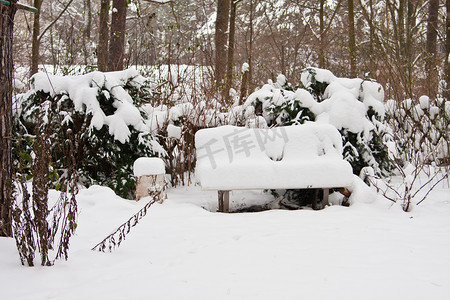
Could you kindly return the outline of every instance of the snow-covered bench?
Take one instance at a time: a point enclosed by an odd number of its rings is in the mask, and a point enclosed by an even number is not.
[[[326,124],[308,123],[300,126],[279,127],[268,129],[247,128],[232,126],[224,126],[199,130],[195,136],[197,155],[196,177],[203,190],[219,190],[219,211],[227,212],[229,208],[229,190],[292,189],[323,189],[323,196],[320,203],[317,199],[318,191],[312,205],[316,209],[325,206],[328,202],[328,188],[349,187],[353,178],[351,165],[342,159],[342,139],[340,134],[333,126]]]

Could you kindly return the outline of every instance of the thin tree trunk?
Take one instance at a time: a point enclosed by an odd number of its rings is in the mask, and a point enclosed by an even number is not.
[[[52,28],[53,25],[58,21],[68,8],[74,0],[70,0],[66,2],[64,8],[60,12],[41,32],[40,23],[40,13],[43,1],[44,0],[34,0],[34,7],[37,8],[37,12],[34,15],[33,27],[32,38],[32,53],[30,71],[30,76],[38,72],[38,65],[40,61],[40,43],[42,38],[47,31]]]
[[[406,88],[407,96],[411,99],[413,96],[413,55],[414,57],[413,48],[413,34],[414,34],[413,30],[416,24],[415,16],[415,5],[412,0],[407,0],[407,8],[406,31],[406,40],[405,57],[405,61],[407,76]]]
[[[350,76],[354,78],[355,77],[357,77],[356,60],[356,51],[355,30],[355,26],[354,21],[355,23],[354,12],[354,1],[352,0],[348,0],[348,17],[349,27],[348,31],[349,45],[350,68]]]
[[[439,0],[430,0],[428,10],[427,32],[426,41],[426,72],[427,76],[426,85],[427,94],[431,97],[435,97],[437,93],[437,88],[436,90],[438,80],[437,76],[436,61],[436,57],[437,49],[436,51],[437,35],[437,24],[438,16]]]
[[[34,7],[38,10],[34,15],[33,27],[32,36],[32,49],[31,60],[30,75],[32,75],[38,72],[38,66],[40,58],[39,57],[40,42],[39,38],[40,32],[40,13],[43,0],[34,0]]]
[[[405,1],[407,0],[399,0],[399,5],[397,14],[398,14],[397,20],[398,26],[398,39],[400,48],[399,51],[401,53],[406,50],[405,43]],[[405,55],[404,52],[403,55]]]
[[[12,132],[12,89],[13,67],[13,51],[12,53],[14,19],[17,7],[16,6],[17,0],[10,0],[11,6],[0,5],[0,164],[1,162],[0,170],[0,236],[12,236],[12,211],[11,204],[12,196],[11,192],[12,184],[12,161],[11,152],[12,144],[11,140]]]
[[[253,23],[254,13],[253,11],[254,7],[253,0],[250,0],[250,17],[249,24],[250,28],[249,45],[249,49],[248,60],[249,68],[247,84],[249,89],[253,90],[253,39],[254,32]]]
[[[319,34],[319,49],[318,53],[319,67],[321,68],[325,68],[325,48],[324,50],[325,42],[325,29],[324,10],[325,0],[320,0],[319,15],[319,26],[320,30]]]
[[[368,53],[364,53],[368,59],[368,64],[365,64],[365,67],[368,68],[369,73],[376,76],[376,69],[375,58],[377,54],[375,52],[376,41],[375,32],[374,17],[373,0],[369,0],[368,7],[366,7],[367,4],[363,3],[362,0],[358,0],[358,4],[365,19],[369,28],[369,44]],[[385,16],[388,18],[388,15]]]
[[[91,23],[92,17],[91,0],[84,0],[84,6],[85,22],[85,26],[83,34],[83,41],[84,55],[85,65],[88,65],[90,61],[91,53],[91,45],[90,47],[91,39]]]
[[[109,29],[108,30],[109,12],[110,0],[101,0],[100,6],[99,23],[99,41],[98,45],[97,50],[98,70],[103,72],[107,71],[108,53]]]
[[[91,36],[92,21],[92,17],[91,0],[85,0],[85,25],[84,37],[88,39],[89,40]]]
[[[244,70],[242,74],[241,87],[239,101],[239,105],[243,105],[244,101],[244,100],[247,96],[247,90],[249,75],[249,70]]]
[[[125,52],[124,49],[126,26],[126,18],[127,0],[113,0],[113,12],[111,22],[111,35],[109,45],[108,67],[109,71],[123,70],[124,66],[124,56]]]
[[[369,62],[370,70],[374,75],[376,74],[375,65],[374,55],[376,54],[374,52],[375,34],[374,17],[374,11],[373,0],[369,0],[370,12],[370,19],[369,24],[370,32],[370,36],[369,53],[370,51],[369,58]]]
[[[236,12],[237,5],[239,1],[232,1],[231,6],[229,25],[229,35],[228,44],[227,63],[226,82],[225,95],[228,100],[229,97],[229,91],[232,86],[233,75],[234,55],[235,34],[235,30]]]
[[[286,69],[286,48],[282,43],[280,46],[281,49],[280,54],[280,64],[281,74],[286,74],[287,76]]]
[[[224,82],[226,68],[227,58],[227,34],[229,18],[230,6],[230,0],[217,0],[217,13],[215,29],[216,29],[215,34],[216,61],[215,62],[215,79],[217,84],[220,85]]]
[[[450,54],[450,0],[446,0],[446,45],[445,49],[446,54],[444,62],[445,74],[446,87],[444,91],[444,96],[448,101],[450,98],[450,62],[449,58]]]

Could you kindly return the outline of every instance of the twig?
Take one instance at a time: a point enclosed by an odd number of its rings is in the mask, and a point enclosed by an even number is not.
[[[381,178],[374,176],[373,176],[366,174],[366,177],[373,186],[377,188],[377,190],[381,190],[384,197],[389,200],[395,203],[397,201],[396,199],[389,196],[388,197],[387,191],[390,190],[394,192],[400,199],[401,197],[401,196],[399,192],[393,187],[386,183],[387,182],[382,181],[386,187],[386,189],[383,189],[378,185],[379,184],[372,179],[382,180]]]
[[[434,184],[433,185],[427,192],[425,195],[416,205],[418,205],[424,201],[428,195],[434,188],[434,187],[446,178],[448,177],[448,173],[446,173],[445,176],[444,176],[440,179]]]
[[[38,41],[40,42],[43,36],[49,28],[51,28],[60,18],[68,8],[73,1],[74,0],[70,0],[64,7],[58,16],[51,22],[46,26],[40,35],[39,34]]]
[[[435,179],[439,173],[440,172],[435,172],[435,174],[426,182],[414,193],[412,197],[414,198],[421,190]],[[438,182],[442,181],[442,180],[448,176],[448,174],[445,174]],[[427,194],[433,189],[435,185],[433,185],[433,186]]]
[[[161,193],[163,189],[161,188],[151,192],[152,199],[140,210],[136,214],[131,217],[124,223],[117,228],[114,232],[109,235],[99,243],[92,248],[91,250],[95,251],[104,252],[107,250],[110,252],[116,248],[119,247],[122,241],[125,240],[126,235],[130,232],[131,228],[137,225],[140,220],[147,214],[147,211],[150,207],[153,204],[157,201],[159,201]],[[118,235],[117,237],[118,239],[117,243],[115,237],[117,233]]]

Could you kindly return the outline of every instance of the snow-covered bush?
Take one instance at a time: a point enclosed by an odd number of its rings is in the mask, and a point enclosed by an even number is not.
[[[414,161],[418,159],[428,164],[433,163],[436,165],[450,165],[449,161],[450,145],[449,141],[450,135],[450,101],[443,98],[438,98],[433,104],[428,96],[421,96],[416,102],[411,99],[407,99],[398,104],[395,100],[388,100],[386,103],[386,117],[393,132],[397,145],[396,159],[403,161],[404,163]]]
[[[64,166],[61,162],[64,155],[62,148],[68,141],[64,137],[68,131],[75,149],[76,167],[79,171],[81,183],[85,185],[100,184],[111,187],[117,194],[129,198],[133,197],[135,182],[132,171],[133,162],[139,157],[160,155],[154,149],[159,149],[159,144],[150,134],[148,122],[145,111],[141,109],[141,105],[148,102],[152,95],[149,83],[134,70],[107,73],[95,72],[79,76],[58,76],[39,73],[31,78],[32,89],[19,97],[20,107],[19,116],[29,134],[39,134],[36,125],[39,111],[43,109],[51,110],[56,119],[42,119],[43,123],[48,123],[52,129],[50,137],[50,166],[57,171],[58,176],[65,176]],[[29,153],[21,156],[32,157],[34,153]]]
[[[307,121],[311,121],[330,124],[336,127],[342,134],[344,147],[344,158],[351,163],[355,174],[359,175],[363,167],[370,166],[379,174],[387,174],[391,167],[388,157],[386,134],[388,129],[384,120],[385,112],[383,104],[384,92],[381,85],[371,80],[339,78],[333,75],[330,71],[316,68],[307,68],[302,71],[301,82],[295,89],[288,84],[286,79],[283,75],[279,75],[276,82],[270,81],[260,89],[249,96],[240,111],[249,124],[250,118],[258,118],[254,115],[261,115],[267,123],[261,126],[278,126],[302,124]]]
[[[51,101],[44,101],[33,107],[33,113],[35,117],[34,130],[36,135],[32,137],[25,135],[26,129],[16,117],[15,124],[17,138],[13,151],[17,154],[15,162],[16,173],[14,180],[18,188],[15,192],[12,203],[14,236],[22,264],[34,265],[34,259],[36,252],[40,253],[41,265],[51,266],[57,258],[68,259],[69,241],[77,226],[77,208],[76,195],[78,191],[78,173],[75,167],[76,163],[74,149],[71,137],[72,130],[62,130],[62,122],[58,111],[54,109]],[[52,181],[57,183],[55,187],[61,191],[57,203],[49,203],[49,189]],[[58,165],[64,166],[64,176],[60,177],[52,157],[55,153],[55,149],[61,152],[57,160]],[[27,181],[32,176],[31,189]],[[55,136],[59,138],[56,142]]]
[[[448,186],[448,180],[450,172],[449,150],[450,110],[450,103],[447,99],[438,98],[435,103],[431,102],[428,96],[421,96],[416,103],[411,99],[407,99],[399,103],[390,99],[386,103],[386,117],[392,130],[394,145],[389,154],[395,168],[395,174],[399,179],[397,185],[379,178],[370,172],[365,172],[365,176],[371,184],[377,187],[387,199],[396,202],[400,202],[403,209],[407,211],[411,208],[411,204],[420,204],[436,186],[442,182]]]
[[[163,155],[167,168],[167,173],[170,178],[170,182],[173,187],[179,184],[189,184],[191,180],[190,174],[193,173],[195,166],[195,152],[194,135],[198,129],[208,127],[215,127],[225,124],[226,120],[222,105],[213,99],[207,99],[205,95],[194,84],[189,90],[183,89],[187,94],[181,96],[180,91],[163,89],[159,95],[159,100],[152,103],[148,103],[142,106],[147,116],[151,135],[157,138],[161,147],[159,151],[165,154]]]
[[[135,69],[126,71],[106,73],[95,72],[77,76],[58,76],[39,73],[32,78],[32,90],[17,97],[19,122],[16,129],[18,143],[15,151],[22,156],[22,164],[33,161],[32,147],[36,124],[36,114],[41,103],[50,103],[49,109],[55,110],[59,120],[55,120],[52,141],[52,171],[58,188],[58,177],[64,174],[64,169],[58,161],[61,152],[58,147],[62,140],[56,134],[68,129],[72,130],[80,179],[83,185],[100,184],[109,186],[121,196],[131,198],[134,190],[135,181],[132,175],[132,165],[135,159],[141,156],[159,156],[164,159],[172,186],[191,182],[190,175],[195,169],[195,146],[193,140],[196,131],[200,128],[217,126],[227,123],[226,113],[223,106],[205,93],[205,86],[193,84],[190,87],[183,76],[192,76],[193,72],[167,75],[166,81],[153,74],[150,79],[142,77]],[[22,169],[29,169],[28,178],[32,176],[30,167],[25,164]]]
[[[359,175],[362,169],[369,166],[380,175],[387,175],[393,166],[388,155],[388,146],[391,142],[390,130],[385,122],[384,97],[384,91],[381,85],[371,80],[338,78],[327,70],[315,68],[307,68],[302,71],[301,82],[295,87],[289,84],[285,76],[278,75],[276,82],[270,81],[250,95],[242,106],[235,107],[228,115],[229,123],[251,127],[263,127],[298,125],[307,122],[315,122],[331,124],[339,130],[343,139],[343,156],[352,166],[354,174]],[[297,205],[303,206],[311,202],[313,192],[306,190],[288,190],[286,191],[271,191],[276,197],[281,196]]]

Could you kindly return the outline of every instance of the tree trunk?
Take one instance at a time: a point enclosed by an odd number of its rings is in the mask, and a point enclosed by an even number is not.
[[[354,21],[355,23],[354,12],[354,1],[352,0],[348,0],[348,20],[349,24],[348,35],[349,48],[350,68],[350,76],[354,78],[357,77],[356,62],[356,51],[355,30],[355,26]]]
[[[216,56],[215,65],[215,79],[217,84],[222,85],[224,80],[227,62],[227,34],[229,18],[230,6],[230,0],[217,0],[217,14],[215,28],[215,45],[216,51],[215,58]]]
[[[253,23],[254,13],[253,11],[254,7],[253,0],[251,0],[250,3],[250,17],[249,24],[250,28],[249,45],[249,50],[248,59],[249,69],[248,76],[247,85],[250,90],[253,90],[253,40],[253,36],[254,32]]]
[[[229,91],[232,86],[233,75],[234,55],[235,34],[235,30],[236,10],[238,1],[232,1],[231,6],[229,25],[229,35],[228,44],[227,63],[226,82],[225,95],[228,103]]]
[[[84,57],[84,61],[85,65],[89,65],[90,64],[91,52],[91,27],[92,27],[91,23],[92,17],[91,0],[84,0],[84,15],[85,21],[84,19],[85,27],[83,33],[83,39]]]
[[[445,49],[446,54],[444,62],[445,74],[446,87],[444,91],[444,96],[447,100],[447,102],[450,98],[450,63],[449,59],[450,53],[450,0],[446,0],[446,45]]]
[[[98,70],[103,72],[107,72],[108,52],[109,30],[108,28],[110,0],[101,0],[99,18],[99,40],[97,50]]]
[[[0,160],[1,164],[0,173],[0,236],[12,236],[12,211],[11,204],[12,196],[11,192],[12,184],[12,161],[11,152],[12,144],[11,140],[12,132],[12,89],[13,67],[13,51],[12,53],[14,19],[17,7],[16,6],[17,0],[10,0],[11,6],[0,5],[0,135]]]
[[[325,42],[325,29],[324,10],[325,0],[320,0],[319,15],[319,30],[320,28],[319,37],[319,47],[318,56],[319,64],[319,68],[325,68],[325,48],[324,50]]]
[[[436,65],[436,59],[437,27],[439,0],[430,0],[428,10],[427,32],[426,39],[426,79],[426,88],[427,94],[431,97],[435,97],[437,93],[437,84],[438,79]]]
[[[249,75],[249,71],[251,70],[247,69],[249,70],[244,70],[244,72],[242,74],[241,86],[240,93],[239,101],[239,105],[243,105],[244,104],[244,100],[247,96],[247,90]]]
[[[38,66],[40,58],[39,59],[39,54],[40,42],[39,38],[40,32],[40,13],[43,0],[34,0],[34,7],[38,10],[34,15],[33,27],[32,36],[32,50],[31,59],[30,76],[38,72]]]
[[[124,49],[126,26],[126,18],[127,0],[113,0],[113,12],[111,22],[111,35],[109,45],[108,70],[113,71],[123,70],[124,66],[124,56],[125,52]]]
[[[373,0],[369,0],[370,12],[370,20],[369,24],[370,32],[370,41],[369,48],[370,56],[369,60],[370,72],[373,72],[373,75],[376,75],[376,70],[374,56],[375,55],[374,51],[375,47],[374,48],[375,38],[375,27],[373,21],[374,23],[374,11]]]
[[[413,50],[413,41],[414,29],[416,24],[415,13],[415,4],[412,0],[408,0],[407,3],[406,35],[405,59],[406,72],[407,76],[406,89],[406,94],[409,98],[413,98],[413,59],[414,55]]]

